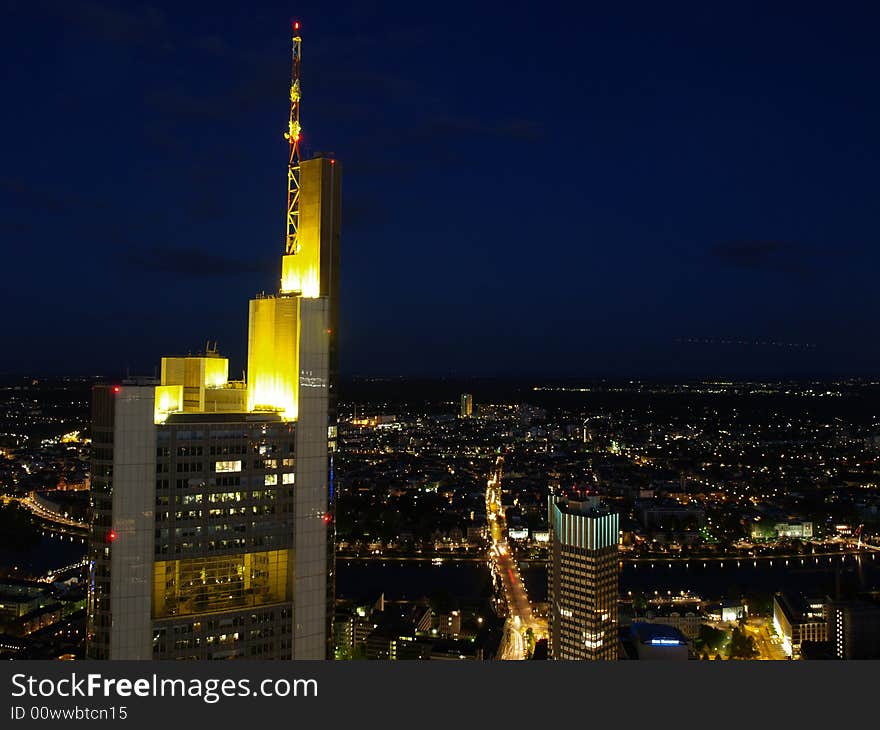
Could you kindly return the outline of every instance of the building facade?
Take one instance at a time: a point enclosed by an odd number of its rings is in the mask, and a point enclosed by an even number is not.
[[[825,599],[818,597],[811,598],[792,593],[780,592],[773,597],[773,621],[774,627],[782,642],[783,651],[792,658],[800,658],[801,644],[805,642],[825,642],[828,638],[828,626],[825,614]]]
[[[855,659],[880,659],[880,602],[876,597],[870,598],[869,597],[846,600],[827,600],[825,611],[828,623],[828,639],[833,656],[838,659],[850,660]]]
[[[578,502],[551,494],[549,500],[549,513],[551,556],[548,579],[550,607],[549,634],[549,655],[551,659],[574,660],[615,660],[618,656],[618,567],[619,518],[617,514],[603,508],[597,499]]]
[[[197,356],[161,358],[161,377],[96,386],[93,393],[90,558],[86,655],[92,659],[324,659],[333,657],[334,570],[334,454],[336,447],[336,393],[341,165],[333,158],[299,159],[299,35],[295,26],[288,179],[287,231],[278,293],[250,300],[246,380],[229,380],[229,362],[210,346]]]

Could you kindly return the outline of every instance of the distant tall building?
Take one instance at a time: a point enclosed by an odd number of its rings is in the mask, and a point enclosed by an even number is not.
[[[473,408],[473,401],[472,394],[466,393],[461,395],[460,408],[460,418],[469,418],[472,416]]]
[[[572,660],[613,660],[618,658],[618,548],[619,522],[618,515],[604,508],[596,498],[578,502],[551,493],[549,500],[549,514],[551,557],[548,580],[550,607],[549,636],[549,655],[551,659]]]
[[[210,659],[243,658],[320,659],[332,657],[332,623],[334,598],[333,507],[333,456],[336,444],[335,388],[341,167],[334,159],[299,160],[300,42],[298,22],[294,27],[289,145],[287,225],[279,293],[250,300],[247,381],[228,380],[229,362],[210,346],[201,355],[162,358],[161,379],[130,379],[116,385],[97,386],[93,393],[90,561],[86,655],[93,659]]]

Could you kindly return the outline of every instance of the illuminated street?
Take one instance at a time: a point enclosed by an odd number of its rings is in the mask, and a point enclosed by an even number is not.
[[[504,593],[508,616],[497,658],[503,660],[520,660],[528,658],[529,648],[524,636],[530,627],[535,638],[542,638],[546,633],[546,624],[533,618],[532,611],[517,563],[512,554],[507,539],[507,529],[505,516],[501,501],[501,480],[504,460],[503,456],[498,456],[492,473],[487,483],[486,498],[486,509],[491,541],[490,554],[490,563],[495,574],[501,581]]]
[[[33,496],[29,495],[18,498],[5,496],[1,498],[4,505],[12,502],[16,502],[21,506],[30,511],[34,516],[59,526],[74,528],[79,532],[83,532],[87,529],[87,525],[76,520],[68,518],[57,513],[47,509],[34,500]]]
[[[773,632],[771,623],[767,619],[759,618],[748,619],[745,628],[746,632],[754,638],[756,647],[759,653],[758,660],[787,660],[788,658],[782,647],[781,641]]]

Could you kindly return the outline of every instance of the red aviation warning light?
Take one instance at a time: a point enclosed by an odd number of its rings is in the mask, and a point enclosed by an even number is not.
[[[332,515],[328,512],[323,515],[323,521],[325,525],[328,525],[332,520]]]
[[[300,29],[300,23],[298,20],[293,22],[293,28],[296,32],[297,31]]]
[[[116,385],[117,386],[113,386],[112,391],[114,393],[119,393],[121,389],[120,386]]]
[[[118,537],[118,533],[112,529],[107,533],[106,538],[107,542],[112,544]]]

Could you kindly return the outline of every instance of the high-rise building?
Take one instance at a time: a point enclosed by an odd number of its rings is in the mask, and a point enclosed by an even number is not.
[[[473,401],[472,394],[468,393],[461,394],[460,405],[460,418],[471,418],[473,411]]]
[[[875,597],[866,596],[847,600],[828,600],[825,609],[828,625],[828,638],[832,655],[838,659],[880,659],[880,601]]]
[[[598,499],[590,498],[584,501],[576,501],[551,493],[549,500],[549,515],[551,556],[548,580],[550,607],[549,634],[549,655],[551,659],[574,660],[613,660],[618,658],[618,560],[619,522],[618,515],[602,506]]]
[[[238,658],[318,659],[331,658],[334,581],[333,526],[334,519],[333,458],[336,442],[335,394],[341,165],[327,157],[299,161],[300,38],[298,22],[294,26],[289,145],[287,226],[279,292],[250,300],[246,381],[229,380],[229,362],[210,346],[197,356],[162,358],[160,379],[128,379],[119,384],[97,386],[93,392],[90,569],[86,654],[93,659],[205,659]]]

